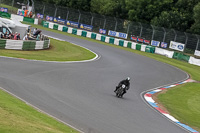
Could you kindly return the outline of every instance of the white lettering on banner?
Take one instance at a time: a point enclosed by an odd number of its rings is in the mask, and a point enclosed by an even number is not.
[[[185,44],[179,43],[172,41],[171,40],[169,48],[180,51],[184,51]]]
[[[109,30],[108,35],[122,38],[127,39],[127,35],[128,36],[126,33],[122,33]]]
[[[195,51],[194,55],[199,56],[200,56],[200,51],[196,50]]]

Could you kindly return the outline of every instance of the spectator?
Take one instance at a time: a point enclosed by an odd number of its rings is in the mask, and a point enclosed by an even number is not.
[[[32,10],[29,14],[29,17],[32,18]]]
[[[23,40],[28,40],[29,34],[28,32],[24,37]]]
[[[14,35],[14,40],[17,40],[17,31]]]
[[[25,10],[24,16],[27,17],[28,14],[28,10]]]
[[[37,36],[36,41],[40,41],[41,33],[41,31]]]
[[[33,31],[33,35],[36,33],[37,29],[36,27]]]
[[[17,40],[20,40],[20,33],[18,33],[17,36]]]

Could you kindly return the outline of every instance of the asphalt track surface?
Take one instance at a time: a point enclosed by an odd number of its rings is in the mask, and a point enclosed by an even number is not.
[[[42,62],[5,58],[0,57],[0,86],[10,92],[49,114],[69,124],[86,133],[168,133],[184,133],[186,131],[163,117],[157,112],[148,106],[139,95],[144,91],[157,87],[182,80],[187,79],[187,74],[180,70],[171,66],[146,57],[129,52],[116,48],[92,42],[58,34],[51,32],[43,31],[43,34],[56,37],[85,47],[97,53],[101,58],[98,60],[90,62],[74,63],[62,63]],[[117,98],[115,97],[114,90],[119,81],[127,77],[127,76],[131,77],[131,89],[125,94],[123,99]]]

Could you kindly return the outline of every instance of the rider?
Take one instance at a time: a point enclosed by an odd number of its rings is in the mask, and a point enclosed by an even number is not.
[[[126,87],[126,88],[123,93],[122,95],[126,93],[126,89],[127,91],[130,87],[130,77],[128,77],[124,80],[120,81],[121,82],[117,85],[119,86],[116,86],[116,88],[114,92],[116,92],[119,87],[122,87],[120,86],[124,84]]]

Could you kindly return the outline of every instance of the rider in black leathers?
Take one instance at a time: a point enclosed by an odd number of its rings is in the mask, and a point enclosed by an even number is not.
[[[116,92],[119,87],[122,87],[120,86],[124,84],[126,87],[124,90],[124,93],[122,95],[126,93],[126,89],[127,91],[130,87],[130,77],[128,77],[124,80],[120,81],[121,82],[117,85],[119,86],[116,86],[116,88],[114,92]]]

